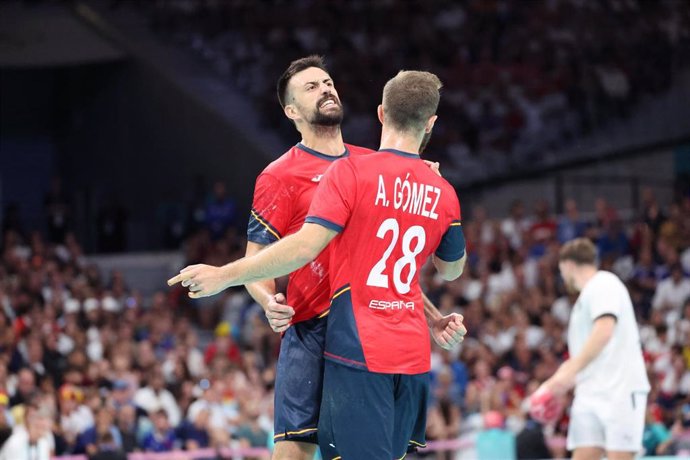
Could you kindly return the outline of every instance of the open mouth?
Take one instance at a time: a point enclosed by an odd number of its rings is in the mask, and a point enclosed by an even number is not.
[[[324,108],[338,105],[336,100],[332,98],[328,98],[319,105],[319,108]]]

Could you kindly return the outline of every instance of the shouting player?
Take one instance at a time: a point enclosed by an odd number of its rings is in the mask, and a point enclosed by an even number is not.
[[[418,154],[421,144],[430,134],[435,122],[441,84],[435,75],[425,72],[401,72],[386,84],[378,116],[383,125],[380,152],[350,157],[335,162],[324,175],[311,205],[307,219],[299,231],[286,237],[255,255],[221,267],[189,266],[168,282],[189,286],[193,298],[215,293],[230,286],[281,276],[309,264],[337,236],[331,248],[331,304],[325,346],[326,362],[318,441],[324,458],[388,460],[404,456],[409,443],[423,445],[430,369],[430,346],[417,270],[431,254],[441,277],[450,280],[461,275],[466,257],[459,203],[453,187],[424,164]]]
[[[574,387],[575,395],[571,411],[567,442],[568,450],[574,450],[574,460],[599,460],[605,453],[608,460],[632,460],[641,448],[645,421],[647,395],[650,389],[642,353],[639,334],[631,299],[625,286],[617,276],[610,272],[598,270],[596,264],[596,248],[589,239],[579,238],[566,243],[561,249],[559,268],[567,288],[580,293],[571,313],[568,332],[568,346],[570,358],[561,365],[555,374],[536,391],[531,401],[549,405],[550,398],[561,396]]]
[[[267,167],[257,179],[248,232],[247,257],[258,253],[263,247],[299,230],[304,222],[313,194],[327,168],[338,158],[358,155],[371,151],[343,143],[340,128],[343,112],[337,92],[321,58],[316,55],[293,61],[278,81],[278,97],[285,114],[295,125],[302,137],[301,142]],[[322,386],[323,352],[327,320],[325,315],[330,299],[328,272],[329,256],[326,249],[310,264],[292,273],[288,285],[288,305],[296,305],[296,310],[287,305],[283,294],[277,293],[274,279],[247,284],[250,294],[262,305],[273,330],[284,333],[277,369],[275,408],[275,440],[274,459],[311,459],[314,455]],[[441,316],[436,308],[425,297],[425,313],[435,341],[446,349],[459,342],[465,332],[460,315]],[[197,296],[214,294],[222,289],[197,291]]]

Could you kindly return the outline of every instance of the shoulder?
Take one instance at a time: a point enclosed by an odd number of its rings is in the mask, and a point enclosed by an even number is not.
[[[613,273],[603,270],[599,270],[591,280],[589,284],[591,286],[591,290],[595,290],[599,292],[606,290],[618,290],[622,288],[625,289],[625,287],[620,279]]]
[[[282,178],[289,177],[290,171],[299,166],[298,162],[302,156],[299,150],[296,146],[293,146],[278,158],[267,165],[261,173],[259,177],[266,175],[281,179]]]

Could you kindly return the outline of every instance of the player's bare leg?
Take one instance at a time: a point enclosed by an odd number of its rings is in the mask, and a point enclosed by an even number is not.
[[[272,460],[313,460],[316,451],[317,445],[313,444],[293,441],[282,441],[275,444],[272,456]]]
[[[603,449],[599,447],[577,447],[573,453],[572,460],[601,460],[605,453]]]
[[[632,460],[634,459],[636,454],[635,452],[615,451],[607,451],[607,460]]]

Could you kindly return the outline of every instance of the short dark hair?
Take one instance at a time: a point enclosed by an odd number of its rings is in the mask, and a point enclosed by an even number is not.
[[[287,104],[288,83],[294,75],[308,68],[314,67],[322,70],[328,73],[323,57],[318,55],[311,55],[292,61],[288,67],[278,80],[277,85],[277,94],[280,105],[284,108]]]
[[[597,251],[595,245],[587,238],[577,238],[565,243],[560,250],[559,255],[559,261],[571,261],[578,265],[596,265]]]
[[[421,71],[401,71],[386,83],[383,92],[383,107],[386,118],[396,129],[403,131],[422,131],[427,122],[436,112],[440,99],[440,91],[442,84],[439,78],[432,73]]]

